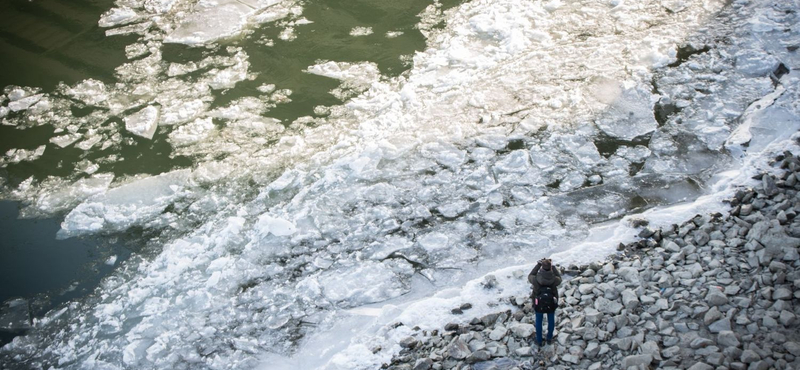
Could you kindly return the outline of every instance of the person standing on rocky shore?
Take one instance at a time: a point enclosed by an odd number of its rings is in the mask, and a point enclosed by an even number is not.
[[[543,315],[547,313],[548,323],[548,333],[546,339],[548,345],[552,343],[553,334],[555,326],[555,310],[558,305],[558,293],[557,286],[561,283],[562,279],[559,270],[552,265],[551,259],[542,259],[537,263],[528,276],[528,280],[533,286],[531,297],[534,303],[535,319],[536,337],[535,341],[538,346],[542,346]]]

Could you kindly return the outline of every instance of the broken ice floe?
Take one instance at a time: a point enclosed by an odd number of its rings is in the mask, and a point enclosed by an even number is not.
[[[58,234],[62,238],[105,230],[110,231],[123,231],[135,225],[141,225],[157,216],[179,196],[181,191],[186,186],[191,170],[177,170],[168,173],[135,181],[109,190],[88,199],[73,209],[66,217]]]
[[[158,106],[148,106],[131,115],[124,118],[126,129],[133,134],[148,139],[152,139],[157,127],[160,109]]]

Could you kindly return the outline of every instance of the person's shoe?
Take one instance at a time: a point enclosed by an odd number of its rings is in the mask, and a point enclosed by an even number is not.
[[[535,342],[537,347],[543,347],[543,342],[533,341]]]
[[[546,339],[546,344],[549,345],[550,345],[554,342],[553,341],[552,339],[548,339],[547,341]]]

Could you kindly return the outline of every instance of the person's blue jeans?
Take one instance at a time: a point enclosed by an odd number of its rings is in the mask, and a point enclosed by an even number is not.
[[[537,345],[542,343],[543,317],[544,314],[540,312],[535,312],[536,343]],[[554,317],[556,313],[552,312],[547,314],[548,322],[548,332],[546,337],[548,341],[552,340],[555,324]]]

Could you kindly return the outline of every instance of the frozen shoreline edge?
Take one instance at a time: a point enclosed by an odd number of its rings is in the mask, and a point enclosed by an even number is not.
[[[796,330],[800,306],[791,304],[800,297],[799,220],[787,216],[798,203],[795,170],[800,168],[798,157],[778,155],[775,164],[794,168],[776,173],[763,172],[762,180],[739,185],[729,201],[734,208],[726,210],[726,214],[706,212],[684,219],[680,227],[655,224],[640,228],[636,240],[620,245],[621,252],[612,254],[601,263],[583,261],[576,267],[570,259],[561,260],[557,254],[554,259],[571,265],[562,288],[562,304],[557,312],[556,347],[531,348],[533,331],[530,301],[526,294],[503,297],[507,304],[498,311],[447,325],[430,331],[417,329],[397,344],[403,348],[391,361],[390,369],[522,369],[555,368],[646,368],[653,362],[664,368],[712,369],[720,365],[735,369],[776,367],[782,369],[800,365],[800,337]],[[483,277],[478,284],[487,289],[498,289],[490,283],[497,276],[511,274],[519,285],[528,286],[523,278],[531,266],[514,266]],[[742,289],[750,298],[736,296]],[[638,332],[628,324],[645,329]],[[739,265],[729,264],[738,259]]]

